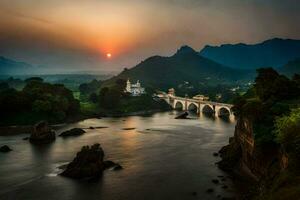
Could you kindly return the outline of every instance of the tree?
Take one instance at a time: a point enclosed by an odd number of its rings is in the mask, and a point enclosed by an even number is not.
[[[97,103],[98,101],[98,97],[96,93],[91,93],[89,97],[89,100],[94,103]]]
[[[102,107],[107,109],[111,109],[114,108],[118,106],[121,98],[121,92],[116,88],[114,87],[110,88],[106,87],[102,89],[101,90],[99,95],[100,107]]]
[[[39,77],[32,77],[25,80],[26,83],[33,81],[43,82],[43,79]]]
[[[278,142],[282,145],[287,153],[291,156],[292,160],[293,161],[297,161],[299,165],[300,163],[300,108],[293,110],[290,114],[277,119],[275,123],[275,133],[277,134],[277,138]]]
[[[300,89],[300,74],[294,74],[293,79],[291,79],[295,82],[299,89]]]
[[[8,83],[4,82],[0,82],[0,92],[5,90],[9,89],[9,87]]]
[[[273,99],[273,101],[285,99],[290,99],[295,97],[299,95],[300,93],[299,89],[295,83],[286,77],[282,75],[279,75],[274,69],[270,68],[262,68],[257,70],[258,74],[258,75],[255,80],[254,88],[257,95],[262,101],[266,101],[269,99]]]

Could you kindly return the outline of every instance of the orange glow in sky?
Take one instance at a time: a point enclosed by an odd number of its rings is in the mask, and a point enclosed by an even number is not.
[[[111,58],[112,54],[111,56],[111,53],[107,53],[106,56],[107,58]]]

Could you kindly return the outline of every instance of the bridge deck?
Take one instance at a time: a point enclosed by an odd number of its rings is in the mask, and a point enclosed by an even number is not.
[[[203,101],[195,99],[181,97],[173,96],[175,97],[170,97],[171,99],[185,101],[196,103],[213,105],[218,106],[225,106],[231,108],[234,106],[232,104],[228,104],[216,102],[210,101]]]

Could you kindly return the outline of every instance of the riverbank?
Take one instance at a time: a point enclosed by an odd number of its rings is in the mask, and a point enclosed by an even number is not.
[[[111,117],[116,118],[120,117],[137,116],[142,116],[154,114],[160,112],[170,111],[166,109],[162,110],[163,109],[152,109],[154,110],[135,111],[137,112],[120,113],[104,112],[99,114],[83,115],[78,115],[71,117],[67,119],[62,123],[50,124],[50,127],[54,129],[58,129],[58,128],[67,124],[74,123],[87,119],[93,118],[97,118],[99,119],[107,117]],[[12,126],[0,126],[0,136],[7,136],[21,134],[31,134],[34,125],[14,125]]]

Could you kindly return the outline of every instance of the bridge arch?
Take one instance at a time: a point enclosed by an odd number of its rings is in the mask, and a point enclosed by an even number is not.
[[[187,107],[188,112],[189,111],[198,112],[199,109],[197,104],[193,103],[189,103]]]
[[[220,117],[226,117],[230,116],[231,112],[231,109],[227,107],[223,106],[218,108],[217,109],[217,115]]]
[[[207,104],[203,105],[203,106],[201,110],[201,112],[205,113],[212,114],[215,112],[214,109],[214,107],[208,104]]]
[[[180,101],[175,101],[174,104],[174,109],[179,110],[184,110],[184,103],[183,103]]]

